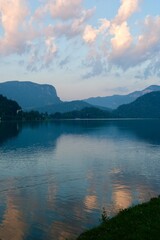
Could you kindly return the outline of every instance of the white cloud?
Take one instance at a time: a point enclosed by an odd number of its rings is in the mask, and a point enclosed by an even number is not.
[[[76,38],[81,44],[86,43],[86,49],[88,49],[89,63],[88,67],[92,68],[92,74],[88,73],[87,77],[100,74],[105,71],[107,66],[103,66],[103,64],[113,65],[125,70],[132,67],[146,65],[145,75],[154,74],[159,73],[160,55],[160,16],[146,16],[143,25],[141,19],[141,29],[137,29],[142,32],[138,35],[132,30],[132,26],[128,20],[138,11],[142,0],[120,0],[120,6],[112,20],[104,18],[98,20],[96,25],[92,25],[90,20],[96,11],[95,7],[89,9],[85,9],[83,4],[84,0],[53,0],[39,1],[39,7],[34,11],[29,4],[29,0],[0,0],[0,56],[8,56],[14,54],[22,55],[23,53],[28,54],[28,69],[33,70],[37,69],[36,65],[45,67],[49,66],[58,55],[61,39],[65,42]]]
[[[82,9],[82,7],[81,5],[83,0],[58,0],[52,1],[54,0],[48,2],[48,8],[52,17],[55,18],[59,18],[65,20],[67,20],[72,18],[76,18],[78,17]]]
[[[83,36],[82,36],[84,41],[87,43],[90,43],[88,44],[95,42],[95,41],[97,38],[99,34],[103,34],[109,27],[110,25],[110,21],[109,21],[106,19],[101,19],[99,20],[100,24],[100,27],[96,29],[97,28],[94,28],[90,25],[86,25],[85,30],[84,28]]]
[[[135,37],[132,36],[129,24],[128,25],[128,20],[135,12],[139,10],[139,5],[142,0],[121,0],[120,6],[116,15],[113,19],[109,21],[106,19],[101,19],[101,25],[99,28],[95,28],[91,25],[87,25],[83,34],[83,40],[87,43],[95,43],[99,35],[102,35],[103,37],[101,45],[102,47],[99,46],[99,53],[101,50],[101,58],[104,58],[104,54],[105,52],[106,62],[110,65],[115,65],[125,70],[129,67],[131,67],[132,60],[135,61],[134,52],[138,51],[138,43],[135,47]],[[143,36],[138,39],[142,41]],[[147,44],[145,42],[144,46]],[[108,47],[108,50],[105,49]]]
[[[54,38],[47,38],[45,41],[46,48],[46,52],[44,58],[45,66],[49,66],[52,62],[53,58],[57,52],[57,47],[54,41]]]
[[[80,18],[75,18],[68,22],[58,22],[57,24],[50,26],[50,30],[51,28],[53,33],[58,37],[65,36],[65,37],[70,39],[71,38],[75,38],[73,37],[80,36],[81,38],[82,32],[83,32],[86,25],[86,23],[88,20],[93,14],[95,10],[94,7],[93,9],[85,10],[82,11],[80,16],[78,17]]]
[[[111,21],[107,21],[109,20],[102,18],[104,19],[100,18],[102,19],[99,19],[99,21],[101,24],[99,28],[99,33],[103,33],[104,32],[109,28],[111,23],[109,22]]]
[[[138,42],[136,48],[137,53],[142,54],[146,53],[148,56],[148,53],[153,51],[157,50],[157,46],[159,49],[160,37],[160,16],[153,17],[151,16],[147,16],[145,19],[144,24],[144,28],[143,32],[138,38]]]
[[[127,22],[124,22],[120,25],[114,25],[114,23],[110,29],[110,34],[115,36],[111,39],[111,43],[112,45],[113,51],[122,51],[130,47],[130,46],[132,42],[132,37],[130,33],[129,28],[127,24]]]
[[[121,38],[123,44],[119,46],[121,51],[115,49],[110,53],[110,57],[112,61],[112,63],[120,67],[125,70],[132,67],[143,65],[145,65],[145,77],[151,73],[155,74],[159,72],[158,67],[157,69],[158,62],[160,65],[160,16],[153,17],[149,16],[147,16],[144,21],[143,29],[141,34],[136,38],[134,42],[133,43],[133,39],[127,31],[123,35],[125,39],[126,43],[124,42],[123,41],[123,37]]]
[[[86,43],[90,43],[94,42],[97,37],[98,33],[98,30],[94,28],[90,25],[87,25],[85,28],[83,35],[83,39]]]
[[[21,0],[7,0],[9,1],[0,0],[0,9],[1,25],[3,29],[3,35],[0,39],[0,54],[4,54],[4,55],[8,54],[17,53],[22,53],[26,45],[25,40],[26,34],[25,36],[26,28],[26,18],[29,12],[25,1]]]
[[[61,0],[51,1],[49,0],[44,2],[42,1],[40,6],[33,13],[30,8],[28,0],[0,0],[0,28],[4,29],[0,33],[0,55],[3,56],[15,54],[21,55],[24,53],[28,53],[29,55],[28,69],[36,69],[36,67],[30,66],[34,64],[37,65],[41,56],[41,66],[48,66],[53,60],[58,50],[58,46],[55,44],[56,40],[65,36],[68,40],[81,35],[89,18],[94,14],[95,8],[89,9],[84,9],[82,6],[82,0]],[[50,15],[50,24],[46,24],[49,19]],[[60,20],[53,21],[57,18],[62,19]]]
[[[120,24],[128,20],[129,17],[138,10],[139,5],[141,0],[121,0],[121,5],[118,11],[118,13],[114,20],[115,23]]]

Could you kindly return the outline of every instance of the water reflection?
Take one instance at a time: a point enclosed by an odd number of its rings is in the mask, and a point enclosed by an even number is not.
[[[121,209],[146,200],[151,197],[159,194],[160,179],[159,175],[160,167],[160,140],[159,121],[129,121],[72,121],[38,124],[25,124],[18,128],[18,134],[7,137],[7,141],[3,141],[0,150],[0,166],[1,170],[0,181],[0,238],[6,240],[10,239],[37,240],[62,240],[76,236],[85,229],[98,224],[103,206],[111,216]]]
[[[95,195],[86,195],[84,202],[84,204],[87,210],[90,210],[97,209],[98,205],[97,200],[97,196]]]
[[[117,121],[113,121],[112,124],[118,127],[121,131],[129,133],[129,132],[133,134],[141,140],[154,144],[160,144],[160,120],[158,119],[151,119],[149,120],[133,120]]]
[[[16,137],[17,137],[20,131],[20,127],[18,123],[12,122],[5,123],[1,122],[0,123],[0,145],[9,139]]]
[[[16,206],[14,198],[10,195],[8,194],[6,201],[6,209],[4,214],[2,223],[0,225],[0,239],[11,240],[9,239],[17,240],[23,240],[26,232],[26,225],[23,221],[23,216],[21,210]]]

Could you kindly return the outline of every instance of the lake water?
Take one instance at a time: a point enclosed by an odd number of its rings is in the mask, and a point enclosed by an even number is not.
[[[67,238],[73,238],[86,229],[99,224],[99,220],[104,206],[109,216],[113,216],[121,209],[147,200],[160,194],[160,120],[122,120],[78,121],[68,121],[45,123],[31,123],[26,124],[12,123],[4,124],[0,123],[0,235],[0,239],[5,240],[63,240]]]

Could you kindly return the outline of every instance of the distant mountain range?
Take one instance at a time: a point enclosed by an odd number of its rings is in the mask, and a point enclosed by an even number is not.
[[[75,119],[79,118],[81,119],[88,118],[86,119],[101,118],[160,118],[160,91],[156,91],[158,92],[151,92],[144,95],[140,97],[131,103],[122,105],[117,108],[116,110],[109,111],[100,109],[95,107],[88,107],[78,111],[71,111],[66,113],[56,114],[52,118],[59,119]]]
[[[60,99],[57,95],[56,90],[53,86],[46,84],[39,84],[27,81],[25,82],[14,81],[10,81],[8,82],[0,83],[0,94],[1,94],[12,100],[14,100],[21,106],[23,110],[28,110],[40,107],[45,105],[56,104],[62,103]]]
[[[107,111],[110,113],[106,116],[130,117],[148,117],[159,116],[159,105],[158,105],[160,101],[159,96],[160,86],[154,85],[148,87],[141,91],[136,91],[131,93],[127,95],[115,95],[107,97],[90,98],[84,101],[75,101],[65,102],[61,101],[57,95],[56,90],[53,86],[46,84],[39,84],[31,82],[8,81],[8,82],[0,83],[0,94],[1,94],[9,99],[16,101],[24,111],[36,110],[42,113],[46,113],[53,114],[57,112],[63,113],[68,112],[76,111],[80,111],[85,108],[91,108],[95,106],[103,111],[100,116],[105,116],[104,112]],[[97,110],[93,109],[94,115],[96,117]],[[83,110],[81,114],[84,114]],[[85,114],[87,114],[86,111],[85,109]],[[154,116],[154,111],[156,112]]]
[[[85,102],[77,100],[78,101],[62,102],[58,104],[47,105],[37,108],[34,109],[40,112],[40,113],[44,113],[46,112],[50,114],[58,112],[63,113],[73,111],[79,111],[87,107],[90,107],[91,105]]]
[[[160,91],[156,91],[158,92],[152,92],[144,95],[140,97],[133,102],[129,104],[125,104],[120,106],[115,110],[112,113],[113,118],[114,116],[120,118],[160,118]]]
[[[59,97],[57,95],[56,90],[52,85],[44,84],[39,84],[27,81],[26,82],[14,81],[7,81],[9,82],[0,83],[0,94],[1,94],[9,99],[14,100],[21,106],[24,111],[36,110],[40,112],[44,112],[52,113],[59,112],[63,113],[69,111],[80,110],[86,107],[92,106],[88,103],[81,101],[77,101],[65,102],[61,101]]]
[[[160,91],[160,86],[154,85],[152,85],[140,91],[136,91],[126,95],[117,95],[102,97],[94,97],[82,100],[90,104],[94,105],[98,107],[104,107],[108,108],[115,109],[121,105],[123,104],[127,104],[132,102],[138,98],[138,97],[142,96],[147,93],[149,93],[155,91]]]

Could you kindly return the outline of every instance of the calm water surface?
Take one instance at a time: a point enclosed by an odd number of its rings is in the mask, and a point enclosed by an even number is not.
[[[0,177],[0,239],[5,240],[62,240],[75,237],[84,230],[89,228],[98,224],[104,206],[111,217],[121,209],[147,200],[160,194],[160,120],[141,120],[109,121],[66,121],[62,122],[21,124],[13,123],[4,124],[0,123],[0,168],[1,172]]]

